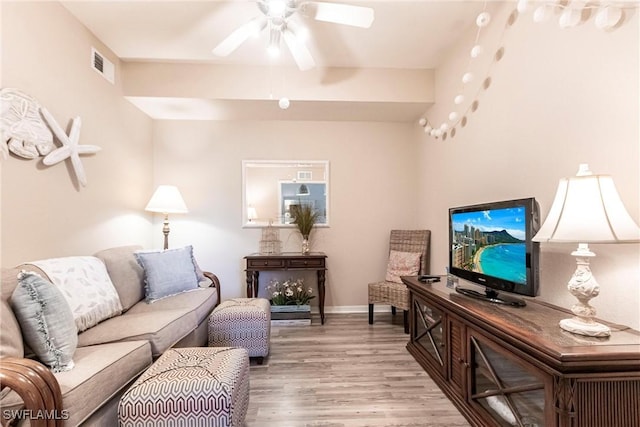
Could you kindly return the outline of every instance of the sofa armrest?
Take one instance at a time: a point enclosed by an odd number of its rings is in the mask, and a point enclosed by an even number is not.
[[[216,288],[217,298],[216,307],[221,301],[221,293],[220,282],[217,276],[214,274],[210,272],[203,271],[203,275],[212,281],[212,286]]]
[[[32,427],[61,427],[66,417],[62,405],[62,397],[60,387],[53,373],[45,366],[34,360],[23,358],[4,357],[0,361],[0,383],[3,388],[8,387],[17,393],[23,400],[25,412],[21,412],[28,418]]]

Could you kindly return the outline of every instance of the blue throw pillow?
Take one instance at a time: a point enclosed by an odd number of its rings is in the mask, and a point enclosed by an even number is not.
[[[135,253],[136,258],[138,262],[144,270],[145,282],[145,298],[148,303],[173,295],[192,290],[199,289],[197,276],[193,256],[193,250],[192,246],[187,246],[183,248],[160,251],[139,251]]]
[[[69,371],[74,365],[72,358],[77,346],[77,330],[71,309],[62,293],[56,286],[35,273],[22,271],[18,276],[19,281],[11,297],[10,303],[20,325],[24,340],[42,362],[51,368],[53,372]]]

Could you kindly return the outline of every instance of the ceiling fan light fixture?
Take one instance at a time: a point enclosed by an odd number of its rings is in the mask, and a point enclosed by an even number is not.
[[[229,55],[251,36],[261,33],[268,25],[269,39],[267,50],[269,56],[276,57],[281,53],[281,37],[290,51],[296,64],[302,72],[314,68],[316,64],[306,44],[310,37],[310,32],[306,26],[297,20],[300,16],[313,18],[315,20],[364,28],[369,28],[374,20],[375,14],[373,8],[340,3],[312,0],[254,0],[262,15],[241,26],[220,42],[212,51],[215,55],[224,57]]]
[[[287,8],[287,4],[286,0],[269,0],[266,2],[267,8],[267,16],[275,18],[284,18]]]
[[[269,42],[267,49],[269,56],[273,58],[279,56],[280,52],[280,42],[282,33],[281,28],[272,25],[270,29],[270,33]]]

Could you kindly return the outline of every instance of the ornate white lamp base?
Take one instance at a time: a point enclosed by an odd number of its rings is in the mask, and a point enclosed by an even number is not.
[[[596,255],[588,249],[588,245],[580,243],[577,250],[571,253],[576,257],[577,268],[568,284],[568,291],[578,299],[578,303],[574,304],[571,309],[576,317],[562,320],[559,324],[562,329],[572,333],[586,336],[601,337],[608,337],[611,333],[609,328],[605,325],[598,323],[593,320],[596,314],[596,309],[589,304],[590,300],[599,294],[600,288],[589,267],[589,258]]]

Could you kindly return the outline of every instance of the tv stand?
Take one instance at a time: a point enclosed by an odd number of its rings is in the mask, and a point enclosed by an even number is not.
[[[559,320],[567,317],[568,311],[536,299],[528,299],[526,307],[516,307],[463,296],[446,286],[446,280],[425,285],[414,277],[403,276],[402,281],[408,286],[410,297],[410,336],[407,349],[437,385],[474,427],[536,426],[557,427],[639,427],[638,397],[640,393],[640,332],[624,326],[607,323],[612,332],[609,338],[587,337],[569,333],[558,326]]]
[[[518,307],[522,307],[526,306],[526,302],[522,299],[500,293],[494,290],[489,288],[485,288],[485,292],[483,293],[467,288],[463,288],[456,286],[455,290],[459,293],[467,296],[479,299],[487,300],[494,303],[501,304]]]

